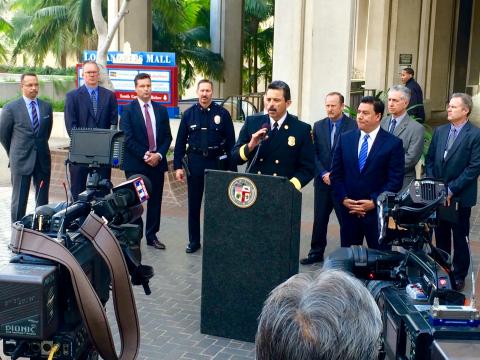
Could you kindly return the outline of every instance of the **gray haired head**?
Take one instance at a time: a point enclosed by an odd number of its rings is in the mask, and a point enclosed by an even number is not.
[[[453,94],[452,94],[451,98],[460,98],[465,108],[467,108],[468,111],[467,116],[469,116],[470,115],[473,108],[473,104],[472,97],[469,95],[465,93],[455,93]]]
[[[296,275],[275,288],[266,301],[261,313],[256,338],[256,360],[377,360],[382,328],[381,314],[372,296],[359,280],[340,270],[323,270],[315,277],[305,273]]]
[[[394,85],[388,90],[388,94],[389,93],[393,91],[401,92],[402,93],[402,97],[408,102],[410,100],[411,96],[411,91],[410,89],[403,85]]]

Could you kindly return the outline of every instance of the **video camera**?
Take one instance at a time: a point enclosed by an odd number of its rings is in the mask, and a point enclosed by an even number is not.
[[[367,287],[374,297],[382,313],[383,325],[382,347],[379,358],[413,360],[450,359],[452,348],[462,348],[461,352],[474,354],[474,347],[480,343],[480,313],[475,307],[474,295],[470,305],[465,307],[465,296],[454,288],[449,255],[435,248],[432,243],[433,229],[449,210],[444,206],[447,191],[443,182],[430,179],[418,179],[413,181],[399,194],[384,192],[377,199],[378,222],[380,238],[379,243],[385,245],[394,245],[398,247],[397,251],[368,249],[362,246],[354,246],[336,249],[325,261],[325,267],[342,269],[365,281]]]
[[[87,216],[92,212],[104,220],[120,245],[132,285],[142,285],[146,294],[150,295],[149,280],[154,274],[152,267],[141,264],[140,241],[143,235],[138,225],[130,223],[142,215],[142,203],[148,199],[149,180],[144,177],[135,177],[113,188],[108,180],[101,178],[96,170],[102,167],[121,167],[123,163],[123,151],[124,135],[120,131],[97,129],[73,129],[68,162],[90,166],[91,170],[87,182],[87,190],[79,196],[80,200],[70,205],[66,203],[52,204],[37,207],[33,214],[25,216],[20,222],[25,228],[37,230],[65,246],[82,267],[100,300],[103,305],[108,301],[111,281],[107,266],[90,241],[78,231]],[[10,263],[0,269],[0,336],[3,340],[3,352],[13,359],[24,357],[37,360],[51,356],[54,343],[61,345],[53,357],[61,360],[84,359],[94,359],[98,356],[90,340],[90,336],[80,314],[69,272],[59,263],[34,256],[18,253],[11,258]]]

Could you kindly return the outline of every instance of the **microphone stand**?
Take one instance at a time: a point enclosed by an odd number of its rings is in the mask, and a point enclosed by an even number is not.
[[[250,164],[247,168],[245,172],[248,173],[250,173],[250,170],[256,162],[261,146],[263,143],[264,139],[262,139],[257,147],[256,152]]]

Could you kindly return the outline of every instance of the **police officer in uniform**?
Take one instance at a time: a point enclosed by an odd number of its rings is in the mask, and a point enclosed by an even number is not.
[[[186,253],[193,253],[200,249],[200,211],[204,188],[204,169],[211,169],[236,171],[236,165],[231,161],[230,154],[235,142],[235,134],[232,120],[228,111],[219,105],[212,102],[213,84],[210,80],[202,79],[197,86],[198,103],[186,110],[182,118],[177,135],[174,153],[174,165],[176,180],[184,182],[187,177],[188,191],[188,215],[189,243],[186,249]]]
[[[315,169],[313,144],[311,134],[311,126],[301,121],[296,117],[288,113],[287,109],[291,102],[290,88],[284,81],[274,81],[269,85],[264,101],[269,114],[249,116],[240,132],[239,137],[232,152],[232,158],[236,164],[242,164],[248,161],[247,172],[261,174],[287,177],[294,186],[299,190],[303,187],[313,178]]]

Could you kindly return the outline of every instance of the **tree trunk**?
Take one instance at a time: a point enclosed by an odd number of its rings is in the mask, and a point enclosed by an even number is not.
[[[97,58],[97,63],[100,69],[100,85],[110,89],[114,90],[113,85],[108,75],[108,72],[106,67],[107,61],[107,53],[112,41],[121,21],[126,14],[129,0],[123,0],[116,18],[109,31],[108,26],[103,17],[101,5],[102,5],[102,0],[91,0],[91,9],[93,21],[98,35]]]

